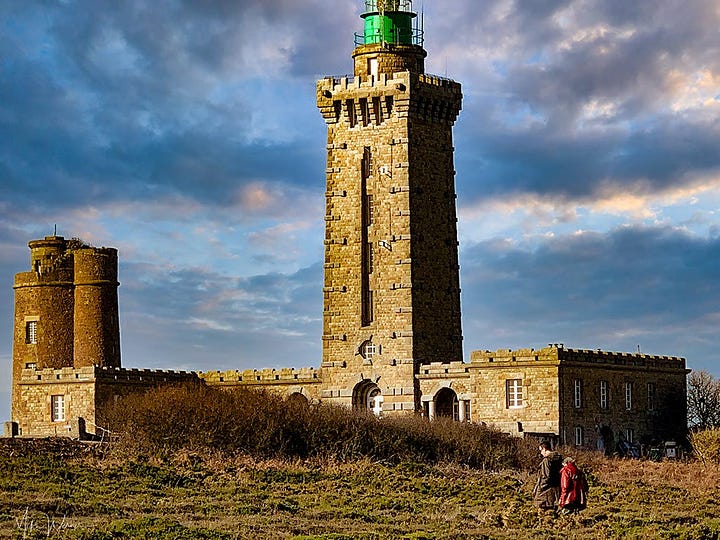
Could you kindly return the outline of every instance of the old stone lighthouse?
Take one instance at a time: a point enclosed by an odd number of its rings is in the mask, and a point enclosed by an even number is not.
[[[322,359],[318,368],[179,372],[121,368],[117,316],[117,256],[112,248],[94,248],[55,236],[31,242],[31,270],[16,275],[12,421],[6,425],[6,434],[26,436],[66,435],[91,438],[102,431],[103,409],[118,397],[163,384],[193,380],[230,390],[239,386],[265,387],[294,399],[341,404],[383,415],[417,413],[489,424],[512,434],[549,436],[577,446],[597,447],[621,438],[634,443],[682,436],[685,430],[685,362],[684,358],[570,349],[556,343],[544,348],[472,352],[470,363],[463,362],[452,127],[462,105],[459,83],[425,73],[423,35],[410,0],[365,0],[364,30],[355,40],[353,77],[327,77],[317,82],[317,104],[328,128],[327,149]]]
[[[367,405],[376,410],[419,410],[422,396],[416,376],[422,363],[462,361],[459,276],[453,159],[452,126],[461,108],[461,91],[459,83],[425,74],[421,30],[412,24],[415,18],[408,1],[366,2],[365,29],[354,50],[354,78],[326,78],[317,83],[317,103],[328,126],[323,345],[322,373],[334,384],[324,392],[327,398]]]

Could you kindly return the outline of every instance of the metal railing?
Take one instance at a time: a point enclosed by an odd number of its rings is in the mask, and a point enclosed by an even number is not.
[[[386,11],[397,11],[412,12],[412,0],[365,0],[365,8],[367,12],[375,12],[383,10]]]
[[[355,33],[355,46],[370,44],[379,44],[387,41],[379,30],[376,34],[367,36],[363,33]],[[422,47],[424,43],[424,32],[418,28],[412,28],[412,34],[410,37],[410,41],[412,45],[417,45]],[[397,28],[394,43],[404,44],[401,38],[405,38],[408,36],[402,36]]]

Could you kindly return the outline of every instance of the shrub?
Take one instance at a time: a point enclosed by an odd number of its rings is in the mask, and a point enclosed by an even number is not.
[[[705,463],[711,463],[720,464],[720,428],[715,428],[692,433],[690,437],[692,448],[696,456]]]
[[[483,426],[440,419],[430,422],[420,417],[412,415],[379,419],[371,413],[355,411],[339,406],[324,404],[312,406],[285,399],[270,392],[240,387],[229,391],[208,387],[201,383],[159,387],[141,395],[128,396],[109,408],[103,420],[114,434],[115,450],[133,455],[143,454],[163,457],[178,451],[211,451],[235,454],[245,454],[258,458],[275,458],[292,459],[319,458],[346,461],[363,458],[392,463],[419,461],[428,463],[451,462],[478,468],[495,469],[517,465],[516,440],[495,430]]]

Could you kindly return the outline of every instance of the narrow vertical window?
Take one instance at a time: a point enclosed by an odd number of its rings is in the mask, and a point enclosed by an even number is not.
[[[633,382],[625,382],[625,406],[626,410],[632,410],[632,402],[633,386]]]
[[[368,59],[368,71],[370,75],[376,79],[377,79],[378,75],[378,58],[377,57]]]
[[[391,96],[386,96],[385,102],[386,106],[387,115],[388,119],[392,114],[393,110],[393,97]]]
[[[522,379],[510,379],[506,381],[506,408],[519,408],[523,406],[523,398]]]
[[[369,106],[367,98],[360,98],[359,101],[361,120],[362,126],[364,127],[368,126],[370,121],[370,117]]]
[[[600,381],[600,409],[608,409],[608,385],[607,381],[602,380],[604,381]]]
[[[574,408],[582,408],[582,380],[578,379],[574,379]]]
[[[37,344],[37,327],[38,321],[27,321],[26,324],[26,340],[25,340],[27,344]]]
[[[51,416],[53,422],[60,422],[65,421],[65,395],[52,395],[51,398]]]
[[[357,118],[355,108],[354,100],[350,99],[346,99],[346,104],[347,116],[350,127],[355,127],[357,124]]]
[[[583,446],[584,444],[584,431],[582,426],[576,426],[575,429],[575,445],[578,446]]]
[[[368,192],[367,180],[372,175],[372,155],[370,147],[364,147],[361,165],[361,219],[362,223],[361,232],[361,295],[361,326],[371,325],[374,319],[374,303],[371,279],[371,275],[374,271],[373,248],[373,243],[370,239],[370,228],[374,215],[373,197]]]
[[[374,118],[376,124],[378,125],[382,124],[383,120],[383,116],[382,112],[380,96],[376,96],[372,98]]]
[[[649,382],[647,385],[647,410],[651,411],[655,410],[655,383]]]
[[[625,429],[625,439],[626,439],[628,443],[634,443],[634,429],[632,428],[629,428]]]
[[[366,212],[364,212],[364,220],[365,218],[364,226],[371,226],[374,222],[374,198],[372,194],[365,194],[365,200]]]

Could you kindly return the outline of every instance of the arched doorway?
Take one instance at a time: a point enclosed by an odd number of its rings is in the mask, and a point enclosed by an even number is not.
[[[449,418],[455,420],[459,420],[459,401],[456,392],[449,388],[443,388],[438,391],[435,397],[435,413],[436,417],[440,417]]]
[[[292,404],[292,405],[300,408],[307,407],[309,403],[307,397],[300,392],[294,392],[289,394],[287,398],[288,403]]]
[[[368,410],[380,417],[382,410],[383,396],[378,385],[369,380],[363,380],[354,387],[352,401],[354,410],[364,411]]]

